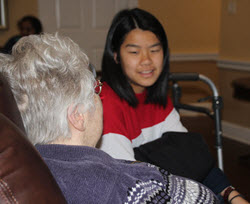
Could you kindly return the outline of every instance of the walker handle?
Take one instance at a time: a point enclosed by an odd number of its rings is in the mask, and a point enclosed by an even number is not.
[[[201,78],[199,78],[199,74],[197,73],[170,73],[169,78],[170,80],[175,81],[197,81]]]

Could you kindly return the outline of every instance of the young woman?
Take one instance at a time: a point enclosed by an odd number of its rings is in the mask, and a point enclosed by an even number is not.
[[[103,87],[101,97],[103,105],[104,123],[103,136],[100,145],[101,149],[117,159],[135,160],[133,148],[160,138],[163,133],[171,131],[182,132],[187,132],[186,128],[181,124],[179,115],[175,109],[169,97],[167,97],[168,87],[169,63],[169,52],[166,34],[160,22],[151,14],[143,10],[137,8],[130,10],[124,10],[118,13],[113,20],[109,30],[106,42],[102,64],[102,75]],[[214,168],[206,178],[204,183],[217,193],[224,195],[224,189],[227,190],[226,197],[232,188],[227,188],[230,184],[224,175],[218,168]]]
[[[168,44],[165,32],[159,21],[150,14],[144,11],[137,9],[132,10],[126,10],[119,13],[113,21],[108,35],[103,58],[102,67],[102,81],[104,81],[103,92],[102,94],[104,111],[104,128],[101,149],[105,151],[114,157],[120,159],[135,160],[134,155],[133,148],[154,140],[161,137],[162,134],[168,131],[187,131],[180,122],[178,113],[173,107],[171,100],[167,97],[169,66],[169,55]]]

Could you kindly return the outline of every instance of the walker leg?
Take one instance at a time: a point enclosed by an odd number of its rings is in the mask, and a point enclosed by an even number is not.
[[[218,167],[223,171],[224,170],[223,165],[223,160],[222,151],[222,147],[217,147],[217,151],[218,163]]]

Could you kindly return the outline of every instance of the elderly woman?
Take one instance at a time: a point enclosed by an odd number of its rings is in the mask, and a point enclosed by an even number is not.
[[[101,84],[96,83],[89,67],[88,58],[71,39],[57,35],[46,34],[39,36],[30,36],[22,38],[14,47],[12,56],[1,56],[2,71],[9,80],[22,117],[28,138],[36,147],[47,164],[69,203],[167,203],[217,203],[217,197],[208,189],[197,182],[173,175],[155,166],[144,163],[115,160],[103,151],[94,148],[102,134],[102,105],[98,95],[101,90]]]

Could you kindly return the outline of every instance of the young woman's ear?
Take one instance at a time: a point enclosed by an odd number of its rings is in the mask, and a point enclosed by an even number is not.
[[[85,129],[84,122],[85,124],[84,118],[84,114],[79,112],[78,107],[76,106],[70,105],[68,109],[67,114],[68,120],[72,127],[78,130],[79,131],[84,131]]]
[[[113,56],[114,54],[114,60],[116,63],[117,65],[119,62],[119,57],[117,53],[118,52],[114,52]]]

